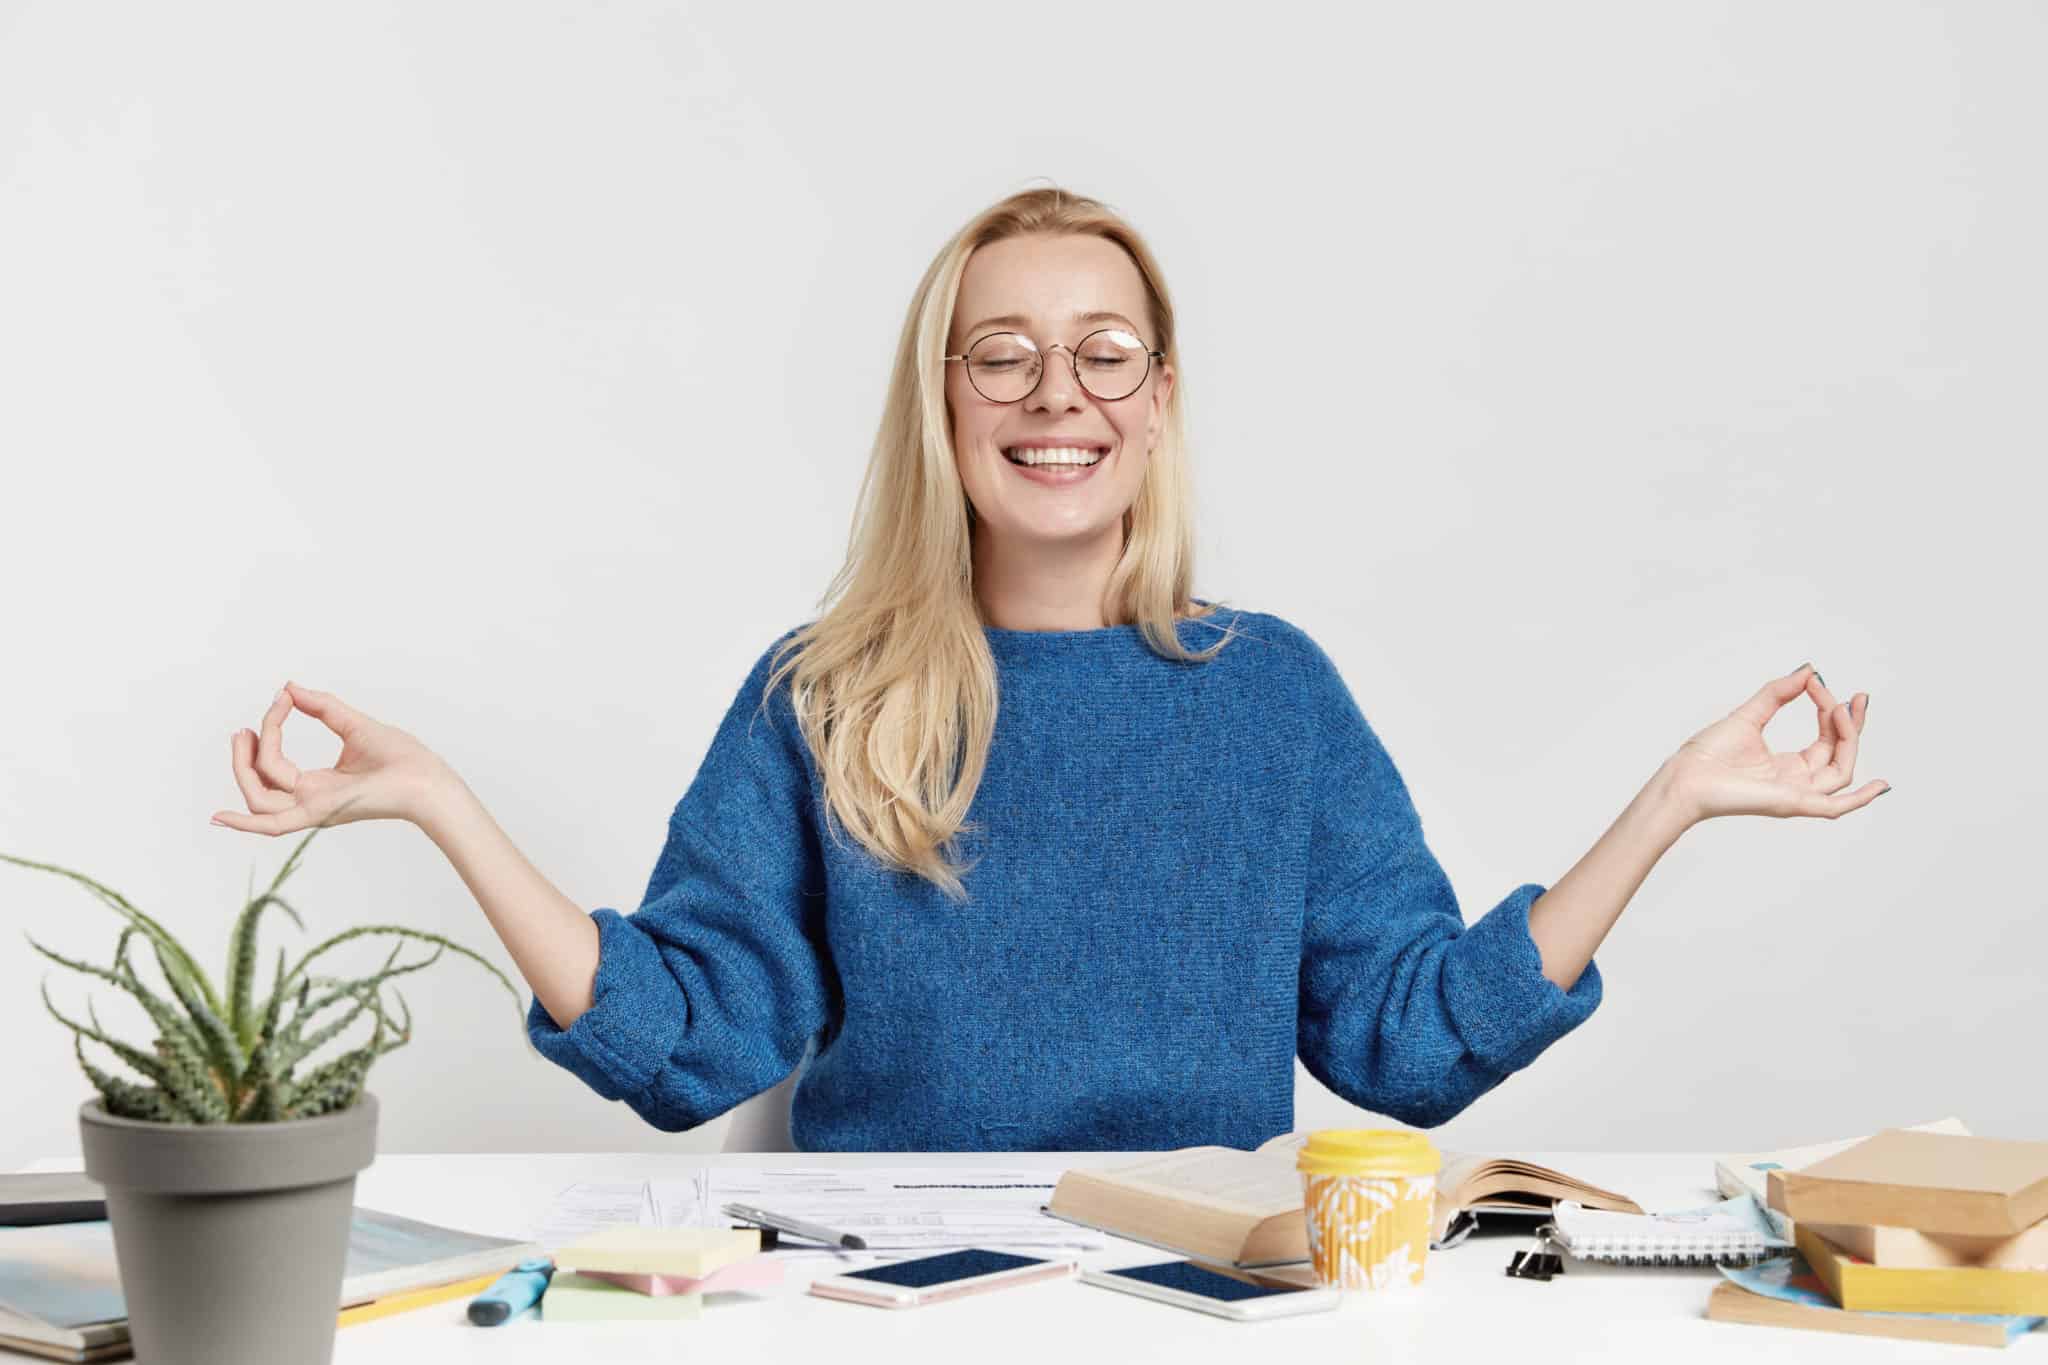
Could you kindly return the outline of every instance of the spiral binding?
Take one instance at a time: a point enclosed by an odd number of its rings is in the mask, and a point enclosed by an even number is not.
[[[1540,1230],[1575,1259],[1626,1266],[1653,1267],[1751,1266],[1792,1253],[1793,1248],[1778,1237],[1748,1225],[1740,1216],[1722,1218],[1717,1209],[1662,1216],[1626,1215],[1586,1210],[1574,1202],[1562,1201],[1556,1206],[1555,1217]]]
[[[1754,1239],[1713,1238],[1707,1245],[1682,1245],[1678,1237],[1638,1236],[1590,1236],[1571,1241],[1560,1235],[1553,1225],[1545,1224],[1543,1231],[1576,1259],[1630,1266],[1700,1266],[1715,1265],[1748,1266],[1789,1253],[1789,1249],[1758,1245]]]
[[[1631,1266],[1701,1266],[1708,1265],[1751,1266],[1767,1259],[1788,1254],[1782,1249],[1757,1251],[1637,1252],[1628,1252],[1588,1249],[1583,1251],[1573,1248],[1572,1253],[1575,1258]]]

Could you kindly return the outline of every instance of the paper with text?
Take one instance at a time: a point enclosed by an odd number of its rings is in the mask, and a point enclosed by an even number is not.
[[[692,1183],[696,1200],[695,1219],[712,1224],[731,1221],[719,1211],[728,1202],[742,1203],[863,1237],[870,1251],[922,1252],[978,1246],[1002,1248],[1035,1247],[1098,1249],[1108,1246],[1105,1235],[1048,1217],[1039,1210],[1057,1184],[1057,1172],[1030,1169],[893,1167],[834,1169],[792,1167],[713,1167],[700,1170]],[[663,1209],[680,1208],[684,1193],[655,1181],[656,1201]],[[813,1245],[783,1232],[780,1245],[797,1251]],[[821,1254],[834,1254],[830,1248],[814,1247]]]
[[[669,1226],[658,1219],[647,1181],[631,1182],[581,1182],[557,1192],[549,1208],[536,1225],[531,1238],[551,1250],[574,1242],[602,1228],[618,1225]]]

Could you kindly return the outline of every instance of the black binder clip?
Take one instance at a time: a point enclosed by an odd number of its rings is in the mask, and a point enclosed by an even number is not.
[[[1565,1274],[1561,1256],[1554,1251],[1549,1251],[1551,1226],[1547,1224],[1537,1230],[1534,1246],[1528,1250],[1515,1252],[1505,1271],[1507,1277],[1537,1280],[1548,1282],[1555,1275]]]
[[[1454,1248],[1469,1238],[1477,1225],[1477,1215],[1469,1208],[1460,1210],[1450,1222],[1441,1241],[1432,1241],[1429,1247],[1433,1250],[1446,1250]]]

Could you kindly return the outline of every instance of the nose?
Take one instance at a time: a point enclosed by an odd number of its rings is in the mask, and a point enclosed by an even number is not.
[[[1041,353],[1042,371],[1037,385],[1025,401],[1028,407],[1073,410],[1083,407],[1085,391],[1079,385],[1072,351],[1063,343],[1054,343]]]

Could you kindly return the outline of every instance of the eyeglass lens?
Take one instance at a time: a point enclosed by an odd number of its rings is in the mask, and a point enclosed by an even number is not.
[[[1088,335],[1074,350],[1074,364],[1080,383],[1092,396],[1103,401],[1113,401],[1133,394],[1149,373],[1150,358],[1141,339],[1123,329],[1104,329]],[[1044,357],[1033,342],[1019,334],[1003,332],[984,337],[969,350],[967,364],[969,379],[976,391],[992,402],[1012,402],[1023,398],[1035,388],[1041,376]]]

